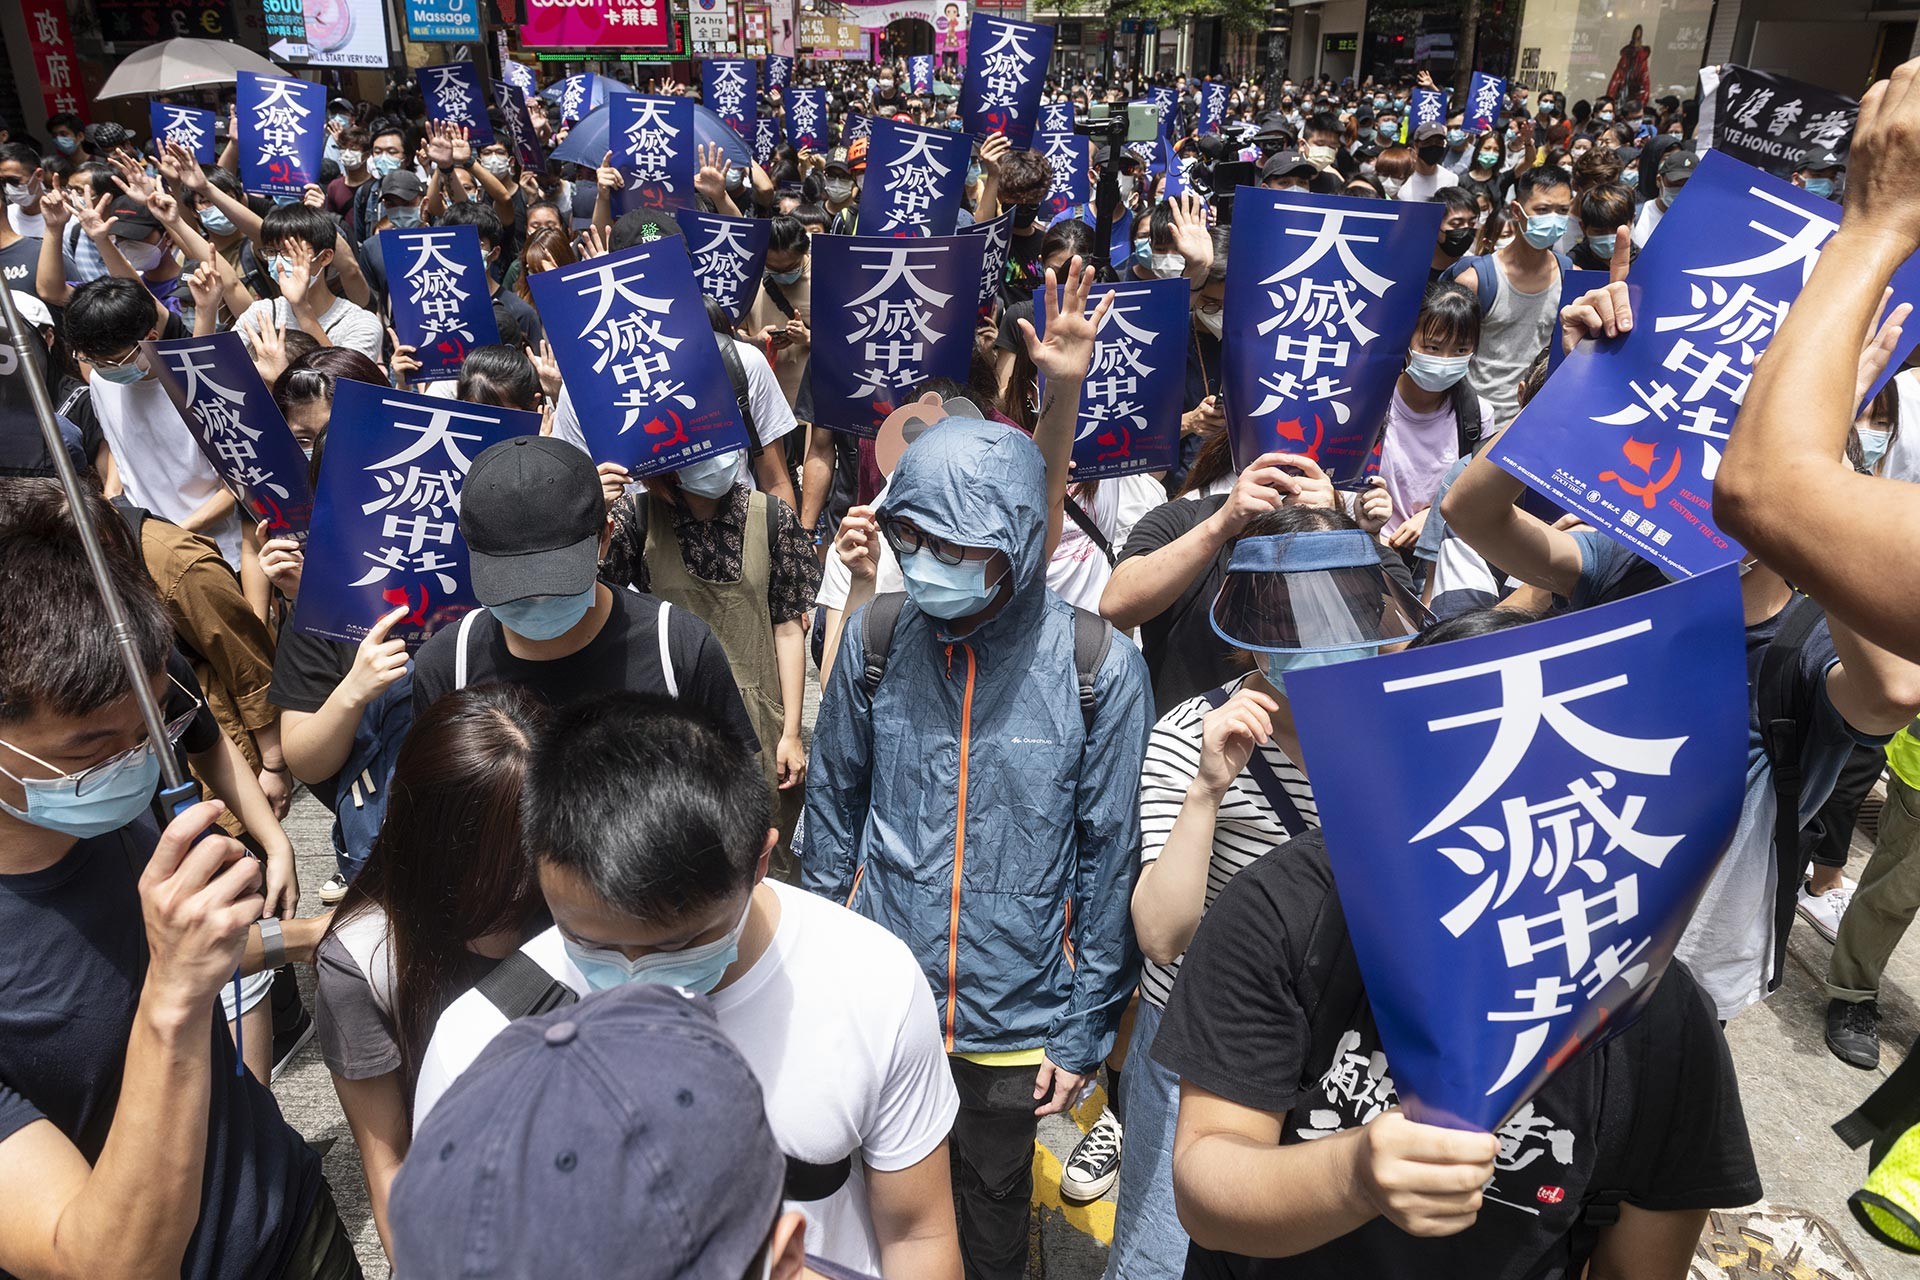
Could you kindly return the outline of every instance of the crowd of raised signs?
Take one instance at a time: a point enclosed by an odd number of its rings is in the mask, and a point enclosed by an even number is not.
[[[1905,510],[1897,482],[1920,476],[1906,333],[1920,223],[1913,64],[1857,102],[1726,67],[1702,98],[1657,95],[1636,29],[1602,98],[1574,102],[1475,72],[1455,96],[1431,79],[1050,78],[1050,29],[981,15],[964,64],[712,60],[691,85],[430,66],[371,103],[244,72],[232,92],[153,101],[148,131],[56,116],[45,139],[0,132],[0,268],[25,342],[0,392],[0,1274],[348,1278],[375,1254],[274,1102],[273,1079],[313,1042],[332,1079],[394,1275],[1018,1278],[1028,1274],[1039,1119],[1074,1112],[1085,1132],[1058,1175],[1068,1200],[1114,1199],[1107,1275],[1681,1280],[1709,1215],[1763,1196],[1724,1026],[1777,989],[1796,916],[1833,942],[1825,1042],[1847,1064],[1877,1067],[1881,974],[1920,902],[1920,668],[1893,556],[1832,523]],[[168,815],[123,656],[141,664],[206,801]],[[283,821],[301,787],[331,812],[335,874],[304,898]],[[1877,1172],[1857,1211],[1886,1240],[1920,1246],[1912,1192]],[[1917,1118],[1912,1080],[1850,1122],[1879,1159]],[[1884,775],[1876,848],[1859,883],[1845,874],[1857,814]],[[1804,142],[1765,172],[1708,139],[1727,138]],[[63,448],[46,445],[28,375],[45,382]],[[69,509],[58,453],[80,474],[85,511]]]

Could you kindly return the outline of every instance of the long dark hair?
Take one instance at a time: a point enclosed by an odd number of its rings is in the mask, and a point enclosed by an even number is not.
[[[533,862],[521,845],[520,801],[535,734],[544,717],[544,705],[523,689],[511,684],[490,684],[449,692],[415,720],[397,756],[384,821],[366,864],[339,907],[329,932],[370,906],[384,910],[389,924],[394,981],[391,1011],[405,1079],[413,1079],[439,1014],[460,993],[455,977],[467,961],[467,943],[494,933],[524,934],[541,906]]]

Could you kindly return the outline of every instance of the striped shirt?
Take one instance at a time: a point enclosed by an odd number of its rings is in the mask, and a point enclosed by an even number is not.
[[[1152,731],[1144,760],[1140,797],[1143,864],[1158,860],[1201,765],[1203,717],[1213,709],[1205,694],[1180,703],[1161,718]],[[1263,795],[1251,769],[1243,768],[1220,803],[1215,824],[1205,898],[1206,910],[1233,876],[1291,837]],[[1317,810],[1309,780],[1274,742],[1257,747],[1300,814],[1311,826],[1318,826]],[[1140,986],[1142,997],[1155,1007],[1164,1009],[1180,967],[1177,958],[1170,966],[1144,962]],[[1229,696],[1238,691],[1248,676],[1224,686]]]

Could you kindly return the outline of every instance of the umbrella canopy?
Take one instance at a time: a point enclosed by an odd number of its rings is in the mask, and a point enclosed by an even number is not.
[[[594,110],[574,125],[560,145],[551,150],[550,159],[596,169],[609,150],[610,107],[604,106]],[[696,103],[694,107],[696,141],[700,144],[718,144],[731,164],[746,168],[752,163],[748,148],[719,115],[706,106]]]
[[[108,98],[157,95],[208,86],[233,84],[240,69],[265,75],[284,76],[289,74],[260,55],[232,42],[185,38],[174,38],[140,49],[121,62],[110,75],[97,97]]]

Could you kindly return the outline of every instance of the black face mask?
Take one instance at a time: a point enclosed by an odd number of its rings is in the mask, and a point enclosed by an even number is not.
[[[1473,226],[1444,232],[1439,243],[1443,251],[1450,256],[1457,257],[1463,255],[1472,244],[1475,234]]]
[[[1446,149],[1445,143],[1422,146],[1416,153],[1421,161],[1429,165],[1436,165],[1446,157]]]
[[[1015,204],[1012,226],[1017,227],[1030,227],[1036,222],[1039,215],[1040,207],[1039,202]]]

